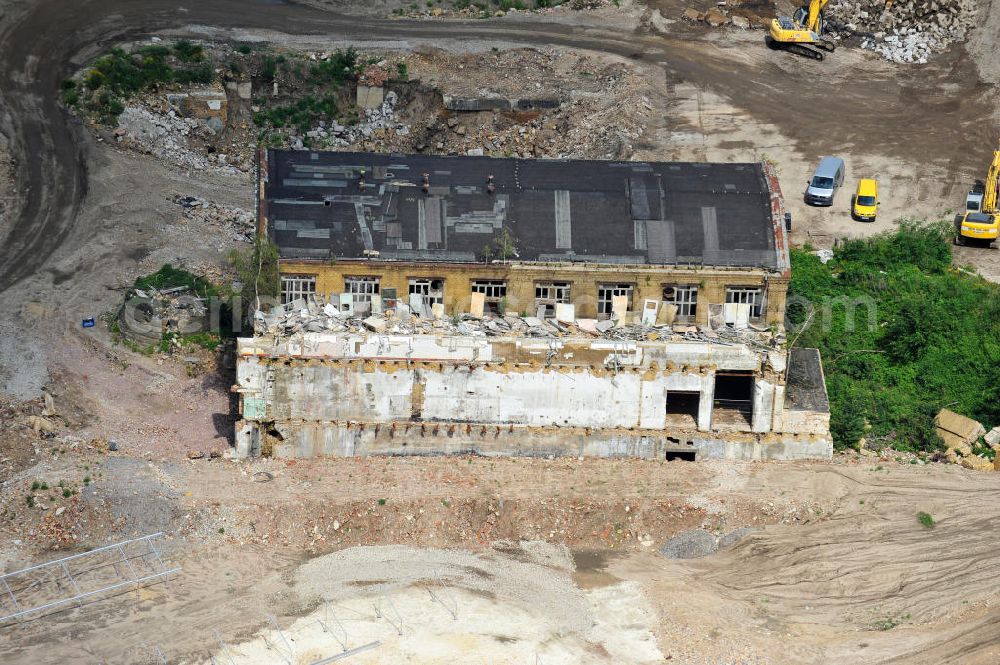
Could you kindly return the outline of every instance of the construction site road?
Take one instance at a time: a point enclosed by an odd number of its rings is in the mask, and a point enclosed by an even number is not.
[[[193,25],[205,28],[267,30],[360,43],[393,40],[409,43],[504,43],[537,46],[560,46],[608,53],[663,66],[667,82],[687,82],[734,102],[759,121],[779,127],[784,137],[811,153],[858,146],[918,167],[931,161],[938,167],[957,169],[983,164],[992,144],[989,87],[981,81],[974,64],[957,52],[924,67],[906,70],[854,57],[843,57],[836,79],[864,81],[864,85],[840,85],[834,95],[828,85],[796,85],[789,82],[832,77],[821,63],[790,62],[770,52],[750,34],[741,40],[715,40],[688,33],[664,35],[642,30],[588,27],[531,19],[488,21],[407,21],[338,15],[279,0],[208,0],[185,7],[166,0],[86,0],[69,4],[55,0],[27,0],[6,6],[0,28],[0,127],[9,139],[12,156],[17,164],[14,219],[0,249],[0,293],[39,270],[69,236],[88,191],[88,155],[94,144],[81,123],[59,106],[57,92],[60,81],[112,43]],[[922,131],[919,142],[912,139],[915,130]]]

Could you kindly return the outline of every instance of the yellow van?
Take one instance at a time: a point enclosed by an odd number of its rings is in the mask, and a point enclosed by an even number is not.
[[[877,181],[873,179],[861,179],[858,183],[852,206],[852,216],[859,221],[868,221],[875,222],[878,203],[878,194]]]

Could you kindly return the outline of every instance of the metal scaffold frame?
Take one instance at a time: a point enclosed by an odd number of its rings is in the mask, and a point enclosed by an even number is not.
[[[138,593],[141,587],[160,581],[165,582],[170,576],[180,572],[180,567],[168,568],[154,542],[165,534],[157,533],[125,541],[0,575],[0,625],[76,604],[131,587]]]

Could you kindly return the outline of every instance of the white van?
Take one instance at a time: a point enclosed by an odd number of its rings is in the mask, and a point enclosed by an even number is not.
[[[843,184],[845,176],[845,164],[841,158],[829,157],[823,157],[812,178],[807,184],[807,189],[804,196],[805,203],[817,206],[831,206],[838,188]]]

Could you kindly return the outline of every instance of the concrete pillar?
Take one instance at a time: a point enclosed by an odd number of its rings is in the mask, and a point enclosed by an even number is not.
[[[785,385],[777,385],[774,389],[773,410],[771,431],[778,432],[784,431],[783,415],[784,413]]]
[[[260,452],[260,430],[256,421],[240,420],[235,425],[235,449],[233,453],[233,459],[246,459],[252,456],[259,456]]]
[[[710,431],[712,422],[712,414],[714,398],[715,376],[715,372],[711,372],[702,377],[697,426],[699,431]]]
[[[757,380],[754,385],[753,400],[753,413],[751,430],[756,433],[761,433],[770,431],[774,407],[774,385],[766,381],[761,380]]]

